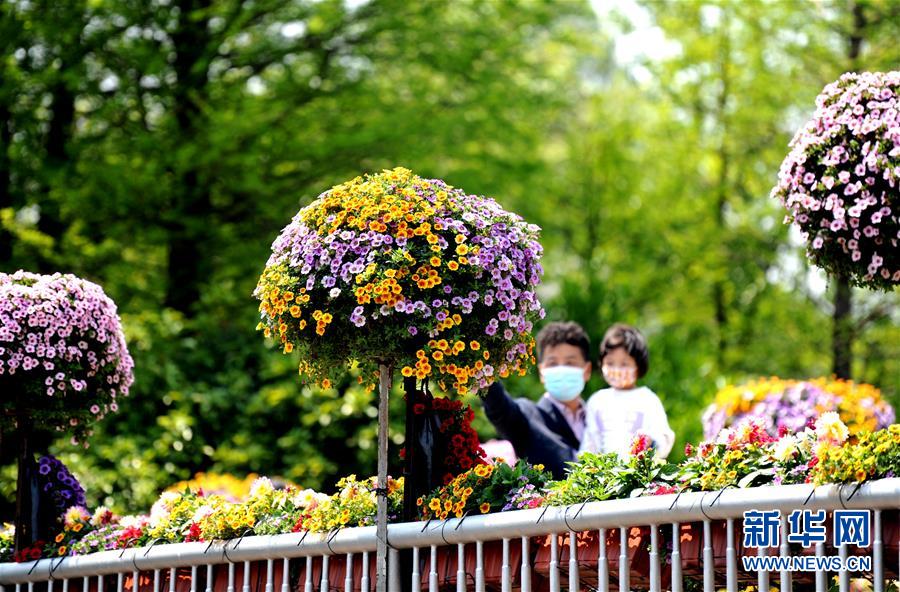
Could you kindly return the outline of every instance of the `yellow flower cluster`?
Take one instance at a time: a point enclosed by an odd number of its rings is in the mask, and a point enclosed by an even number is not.
[[[151,538],[167,542],[180,542],[184,540],[183,527],[198,520],[195,520],[198,509],[204,505],[208,505],[216,503],[225,503],[224,499],[215,497],[207,498],[201,497],[188,490],[181,494],[176,494],[172,492],[164,492],[151,512],[150,523],[148,533]],[[160,507],[165,508],[161,511],[156,509]]]
[[[337,484],[339,491],[329,498],[319,503],[303,520],[303,529],[315,532],[323,532],[345,527],[365,526],[374,524],[377,511],[376,477],[372,477],[359,482],[354,474],[340,480]],[[388,477],[388,514],[397,514],[402,507],[404,478],[395,479]]]
[[[458,365],[451,360],[466,350],[467,344],[461,340],[457,340],[452,343],[446,339],[428,340],[428,347],[431,352],[431,359],[423,348],[416,351],[416,363],[412,366],[404,366],[400,373],[405,377],[414,376],[418,379],[423,379],[430,375],[432,369],[431,360],[435,362],[438,366],[441,373],[451,375],[457,385],[466,385],[472,377],[484,367],[484,361],[477,359],[471,365],[463,364]],[[468,349],[472,352],[477,352],[482,347],[478,341],[473,340],[468,343]],[[458,324],[461,320],[458,314],[447,317],[445,323]],[[491,358],[488,350],[479,355],[486,361]],[[439,385],[442,390],[446,390],[446,384],[442,382]],[[466,394],[464,386],[460,394]]]
[[[476,491],[480,492],[490,480],[494,470],[494,465],[483,464],[458,475],[449,483],[435,492],[417,500],[422,516],[426,519],[436,518],[444,520],[450,517],[462,518],[468,506],[475,502],[471,498]],[[478,504],[477,508],[480,513],[488,513],[492,505],[486,501]]]
[[[850,482],[860,482],[885,476],[900,476],[900,424],[894,424],[885,429],[874,432],[862,432],[855,443],[846,443],[841,446],[834,445],[824,446],[817,449],[818,461],[813,470],[813,480],[816,484]]]
[[[240,537],[252,530],[256,523],[257,517],[251,504],[226,502],[222,497],[213,496],[207,499],[206,504],[199,509],[198,523],[203,540],[226,540]]]
[[[849,430],[850,434],[858,434],[864,431],[874,431],[880,427],[877,414],[884,414],[888,412],[889,405],[884,399],[880,390],[873,385],[833,378],[818,378],[808,381],[835,396],[838,402],[837,411]]]
[[[169,487],[165,491],[180,493],[187,489],[197,492],[202,491],[204,495],[219,495],[229,500],[234,501],[246,498],[249,494],[251,484],[259,477],[255,474],[250,474],[243,478],[225,473],[211,473],[199,472],[191,479],[179,482]]]

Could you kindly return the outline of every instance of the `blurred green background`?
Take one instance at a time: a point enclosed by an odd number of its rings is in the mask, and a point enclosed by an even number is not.
[[[650,339],[651,365],[645,383],[661,395],[678,438],[673,459],[687,441],[700,440],[700,413],[719,386],[759,375],[801,378],[830,374],[835,368],[879,387],[900,407],[900,320],[897,295],[852,290],[849,314],[839,307],[837,348],[833,336],[836,283],[806,265],[799,239],[783,225],[780,205],[768,195],[793,132],[811,115],[819,90],[846,70],[888,70],[900,64],[900,2],[869,0],[823,2],[446,0],[0,0],[0,269],[74,273],[99,283],[118,304],[136,366],[136,384],[119,414],[103,421],[87,451],[60,441],[50,446],[83,480],[91,500],[124,511],[146,511],[161,488],[201,470],[278,475],[309,487],[328,489],[340,475],[375,473],[376,402],[349,380],[328,392],[302,385],[295,360],[268,346],[255,330],[259,314],[251,294],[277,232],[322,190],[362,172],[400,165],[495,199],[543,228],[546,273],[541,293],[550,319],[574,319],[589,328],[595,347],[607,326],[618,320],[638,325]],[[13,450],[2,449],[1,516],[12,516]],[[515,393],[537,397],[541,391],[534,372],[507,385]],[[402,398],[394,397],[394,449],[402,443]],[[486,440],[492,430],[479,412],[478,428]]]

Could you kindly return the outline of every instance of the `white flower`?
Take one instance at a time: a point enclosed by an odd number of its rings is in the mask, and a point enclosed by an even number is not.
[[[119,520],[118,525],[123,528],[137,527],[141,528],[147,525],[148,521],[147,516],[139,515],[137,516],[133,515],[129,515],[123,517]]]
[[[779,461],[783,462],[793,457],[794,453],[798,450],[797,441],[794,436],[786,435],[776,442],[773,449],[773,456]]]
[[[212,514],[215,510],[212,506],[207,504],[202,506],[196,510],[192,517],[192,522],[199,523],[204,518]]]
[[[725,428],[720,431],[716,439],[716,444],[728,444],[734,431],[730,428]]]
[[[311,489],[306,489],[296,493],[292,500],[295,507],[308,509],[312,509],[330,499],[330,496],[315,491]]]
[[[825,412],[815,421],[815,430],[819,441],[828,441],[835,444],[841,444],[845,442],[849,435],[849,431],[836,412]]]
[[[181,497],[181,494],[176,492],[163,492],[151,508],[150,515],[150,521],[151,525],[156,526],[168,516],[174,506]]]
[[[268,477],[259,477],[251,485],[249,493],[250,497],[256,497],[268,494],[275,490],[273,483]]]
[[[335,298],[341,293],[341,289],[336,287],[333,287],[329,292],[329,297],[333,299],[334,298]]]
[[[91,525],[95,527],[99,527],[113,520],[113,515],[109,509],[105,506],[99,506],[94,512],[93,516],[91,518]]]

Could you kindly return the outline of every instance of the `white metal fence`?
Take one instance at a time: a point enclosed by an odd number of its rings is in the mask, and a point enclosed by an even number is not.
[[[413,592],[447,590],[483,592],[609,590],[685,591],[686,578],[691,578],[707,592],[723,589],[733,592],[751,583],[761,590],[829,589],[831,576],[838,575],[841,592],[849,590],[850,577],[871,578],[875,592],[883,592],[887,577],[896,578],[900,565],[897,528],[885,529],[887,516],[893,526],[900,503],[900,479],[886,479],[858,486],[777,486],[619,500],[464,517],[440,522],[394,524],[388,528],[391,591],[410,586]],[[331,532],[247,537],[226,542],[158,544],[145,548],[107,551],[89,555],[16,564],[0,564],[0,592],[126,592],[276,592],[371,591],[374,586],[375,527],[363,527]],[[860,551],[872,559],[868,573],[746,572],[741,559],[749,554],[791,556],[803,551],[787,544],[787,513],[799,508],[815,510],[872,509],[871,547]],[[741,544],[742,513],[749,510],[779,510],[782,514],[780,547],[745,550]],[[818,543],[808,554],[850,556],[851,549]],[[412,554],[411,561],[401,564],[400,553]]]

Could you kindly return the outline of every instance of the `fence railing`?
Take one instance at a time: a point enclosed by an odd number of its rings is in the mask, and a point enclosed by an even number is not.
[[[875,592],[883,592],[887,578],[898,578],[900,559],[896,511],[900,506],[900,479],[885,479],[858,486],[776,486],[618,500],[472,516],[442,521],[394,524],[388,527],[390,590],[465,590],[509,592],[648,589],[682,592],[689,577],[707,592],[724,588],[731,592],[751,583],[763,591],[775,585],[783,592],[796,587],[825,592],[836,574],[841,592],[849,591],[850,577],[869,577]],[[226,542],[165,544],[33,562],[0,564],[0,592],[36,592],[165,592],[274,592],[339,590],[368,592],[374,588],[375,527],[362,527],[323,533],[301,533],[247,537]],[[866,549],[834,548],[820,542],[808,550],[787,543],[788,515],[795,509],[826,510],[871,509],[871,545]],[[831,551],[845,563],[839,573],[793,571],[787,562],[774,572],[744,570],[746,556],[823,557]],[[743,512],[780,510],[780,546],[748,550],[742,543]],[[856,575],[846,569],[848,560],[858,555],[867,570]]]

